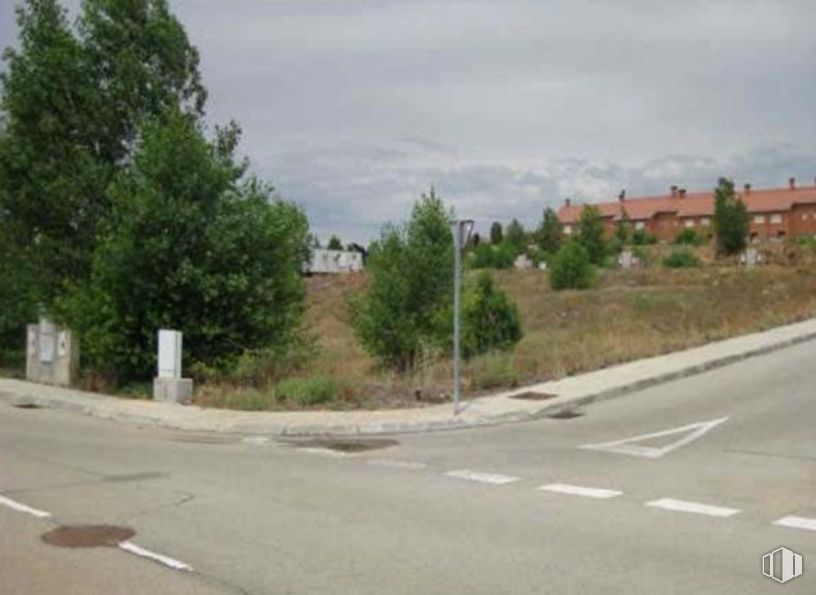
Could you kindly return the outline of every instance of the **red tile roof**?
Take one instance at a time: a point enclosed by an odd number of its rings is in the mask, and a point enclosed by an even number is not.
[[[714,192],[687,193],[684,197],[667,195],[663,196],[632,198],[595,204],[600,211],[602,217],[617,220],[621,217],[623,208],[631,220],[648,220],[658,213],[674,213],[679,217],[688,217],[711,216],[714,210]],[[754,190],[737,194],[746,203],[749,213],[776,212],[790,211],[794,204],[816,204],[816,188],[812,187],[792,189],[787,188],[779,189]],[[583,204],[563,205],[557,213],[562,223],[573,224],[579,220]]]

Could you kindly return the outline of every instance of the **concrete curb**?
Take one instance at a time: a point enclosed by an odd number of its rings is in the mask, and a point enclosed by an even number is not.
[[[535,385],[467,401],[463,412],[454,417],[450,404],[414,409],[367,411],[244,412],[208,409],[148,401],[138,401],[0,378],[0,400],[16,406],[31,405],[83,414],[109,420],[162,426],[172,429],[286,437],[331,436],[354,437],[453,430],[533,420],[600,401],[618,397],[816,339],[816,318],[803,322],[707,344],[700,347],[628,363],[606,369]],[[512,398],[522,392],[549,393],[559,395],[545,401],[525,401]]]

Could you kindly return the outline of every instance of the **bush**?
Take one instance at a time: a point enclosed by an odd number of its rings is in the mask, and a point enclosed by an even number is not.
[[[632,243],[635,245],[652,245],[657,243],[657,238],[652,234],[644,229],[636,229],[632,234]]]
[[[598,208],[593,206],[584,206],[581,212],[578,231],[577,240],[585,249],[591,263],[599,266],[603,266],[607,252],[604,227],[600,212]]]
[[[337,399],[339,392],[338,386],[332,378],[320,376],[305,378],[294,378],[283,380],[275,386],[275,395],[278,400],[285,399],[303,406],[308,406],[326,403]]]
[[[674,244],[679,245],[698,246],[704,243],[704,239],[694,228],[685,228],[677,234],[674,240]]]
[[[570,241],[561,248],[551,261],[549,275],[551,286],[556,290],[572,288],[577,289],[589,288],[592,283],[595,274],[586,249],[580,244],[575,241]]]
[[[713,221],[717,245],[717,254],[729,255],[739,253],[746,248],[749,228],[749,216],[745,204],[736,197],[733,182],[725,178],[721,178],[715,192],[715,205]]]
[[[465,358],[493,351],[510,349],[521,340],[523,335],[517,306],[510,302],[506,294],[495,287],[492,277],[486,272],[479,275],[474,286],[468,288],[463,297],[462,314],[462,353]]]
[[[506,240],[496,245],[482,243],[474,247],[470,254],[469,264],[472,268],[479,269],[507,269],[512,268],[517,254],[515,247]]]
[[[243,168],[231,160],[236,139],[222,136],[208,143],[193,120],[175,110],[143,127],[134,161],[116,180],[108,192],[113,206],[94,254],[90,282],[72,287],[67,297],[58,302],[55,315],[78,333],[85,364],[120,382],[149,379],[155,371],[157,331],[163,327],[184,331],[185,367],[198,362],[224,370],[229,367],[248,349],[274,349],[284,353],[298,331],[305,304],[305,285],[300,271],[307,254],[308,221],[298,207],[272,198],[271,190],[252,179],[241,181]]]
[[[670,268],[688,268],[697,267],[701,264],[700,260],[694,252],[686,249],[678,249],[671,252],[663,261],[663,265]]]
[[[440,317],[440,313],[450,307],[453,293],[453,240],[450,228],[450,215],[432,189],[429,195],[424,195],[414,206],[410,221],[403,227],[387,226],[381,233],[380,239],[372,244],[367,266],[369,282],[365,291],[351,298],[349,303],[351,324],[363,348],[383,365],[402,371],[410,369],[423,351],[430,345],[438,344],[441,338],[451,334],[451,318]]]

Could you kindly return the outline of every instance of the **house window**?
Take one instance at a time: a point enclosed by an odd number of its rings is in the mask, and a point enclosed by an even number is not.
[[[688,219],[684,221],[684,225],[686,228],[690,228],[694,227],[695,223],[693,219]]]
[[[701,219],[701,224],[704,226],[709,226],[710,224],[710,219],[707,217],[705,217]]]
[[[765,216],[763,215],[755,215],[752,221],[756,224],[761,224],[765,223]]]
[[[564,233],[568,235],[570,235],[572,232],[572,226],[568,224],[564,226]]]
[[[635,229],[640,230],[644,229],[645,227],[645,223],[642,221],[639,221],[635,222]]]
[[[782,223],[782,215],[780,214],[772,214],[770,217],[770,223],[774,224],[778,224]]]

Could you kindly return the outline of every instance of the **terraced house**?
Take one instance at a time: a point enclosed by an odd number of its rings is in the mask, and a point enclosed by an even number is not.
[[[714,191],[691,193],[677,186],[671,186],[668,193],[663,196],[628,198],[623,191],[616,201],[596,204],[608,234],[612,235],[617,224],[626,214],[635,229],[644,229],[663,241],[672,241],[683,228],[692,228],[709,237],[713,233]],[[750,215],[750,235],[752,239],[780,238],[804,235],[816,235],[816,186],[798,187],[795,178],[790,178],[788,186],[784,188],[754,190],[750,184],[745,184],[737,197],[744,202]],[[575,232],[584,205],[571,203],[568,198],[558,212],[558,216],[564,226],[564,233],[569,235]]]

